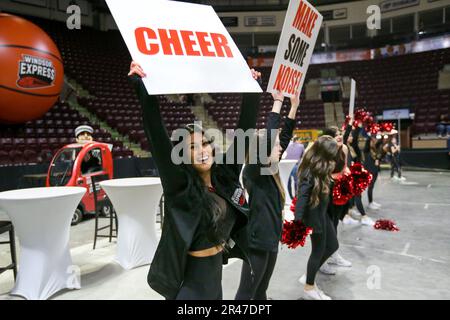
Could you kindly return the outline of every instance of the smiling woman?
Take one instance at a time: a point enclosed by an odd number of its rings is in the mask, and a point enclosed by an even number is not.
[[[143,111],[143,121],[151,152],[159,172],[164,192],[166,211],[161,238],[148,274],[148,283],[156,291],[168,299],[222,299],[222,263],[232,257],[238,257],[250,263],[247,253],[247,245],[242,232],[248,218],[248,211],[243,190],[239,181],[239,175],[243,165],[236,160],[238,140],[236,136],[227,152],[220,157],[228,159],[232,155],[233,163],[215,162],[212,141],[201,128],[195,125],[188,125],[183,128],[185,134],[180,141],[174,143],[170,140],[163,123],[157,98],[147,94],[141,78],[146,76],[139,64],[132,62],[129,74],[137,92]],[[259,94],[243,94],[243,104],[237,127],[245,131],[256,126],[256,119]],[[183,145],[183,158],[190,161],[176,164],[173,158],[175,146]],[[252,75],[255,80],[260,78],[260,74],[252,69]]]

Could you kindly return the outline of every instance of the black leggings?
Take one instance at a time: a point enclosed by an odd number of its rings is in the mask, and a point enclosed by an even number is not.
[[[254,272],[254,277],[252,277],[250,267],[245,261],[242,266],[240,284],[235,299],[238,300],[267,300],[266,292],[277,260],[277,252],[264,251],[260,250],[250,249],[249,254],[250,261]]]
[[[398,155],[392,155],[391,158],[391,178],[394,177],[394,172],[397,171],[398,177],[401,178],[401,168],[399,159]]]
[[[365,210],[362,203],[362,199],[361,195],[357,195],[359,196],[355,196],[354,199],[355,204],[358,210],[361,214],[363,216],[367,215],[366,214]]]
[[[217,255],[206,257],[195,257],[188,255],[183,284],[177,295],[176,300],[222,300],[222,264],[223,262],[222,253],[215,254]]]
[[[378,175],[378,169],[376,170],[373,171],[375,172],[371,172],[373,176],[372,182],[371,183],[368,188],[368,197],[369,203],[372,203],[373,201],[373,191]]]
[[[322,233],[314,233],[310,236],[312,245],[312,250],[307,265],[307,276],[306,283],[309,285],[314,285],[315,281],[315,276],[319,269],[322,265],[332,254],[338,250],[339,246],[335,229],[331,219],[327,216],[324,224]]]

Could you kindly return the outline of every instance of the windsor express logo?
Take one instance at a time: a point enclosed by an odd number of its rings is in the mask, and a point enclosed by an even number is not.
[[[55,69],[52,62],[49,60],[44,58],[28,55],[22,55],[22,59],[19,63],[19,67],[18,74],[19,78],[17,81],[17,85],[18,87],[30,89],[47,87],[52,86],[55,79]]]

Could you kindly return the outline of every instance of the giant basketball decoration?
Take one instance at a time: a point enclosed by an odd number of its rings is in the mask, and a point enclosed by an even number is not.
[[[63,83],[63,64],[58,48],[48,35],[41,29],[32,23],[22,18],[6,14],[0,14],[0,123],[21,123],[41,117],[54,105],[61,91]]]

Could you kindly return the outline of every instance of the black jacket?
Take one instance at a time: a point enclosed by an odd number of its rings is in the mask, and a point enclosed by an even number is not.
[[[301,178],[298,189],[297,200],[295,210],[295,220],[301,220],[307,226],[313,228],[313,233],[322,233],[326,225],[326,219],[328,219],[327,212],[331,199],[333,184],[331,184],[330,189],[329,195],[322,195],[319,202],[317,206],[312,208],[309,203],[313,186],[312,178],[306,176]]]
[[[171,161],[172,143],[164,126],[156,96],[148,95],[141,79],[137,76],[129,77],[134,85],[142,107],[144,128],[151,147],[152,155],[159,172],[165,198],[165,217],[162,234],[148,274],[148,282],[151,287],[167,299],[174,299],[183,283],[186,263],[189,249],[195,232],[200,222],[201,216],[198,209],[198,204],[190,200],[195,199],[192,178],[180,165],[176,165]],[[212,182],[216,189],[216,193],[225,199],[235,211],[237,218],[236,223],[231,233],[231,237],[235,244],[233,248],[224,254],[224,263],[231,257],[238,257],[248,261],[247,252],[247,239],[238,231],[244,227],[248,220],[248,208],[239,179],[242,164],[237,164],[236,153],[237,144],[235,140],[227,152],[233,152],[235,164],[217,164],[212,174]],[[243,94],[243,99],[238,127],[244,130],[255,128],[260,94]]]
[[[379,164],[378,167],[375,163],[377,159],[380,163],[384,155],[383,152],[382,147],[382,143],[381,141],[377,141],[374,149],[372,151],[371,144],[371,139],[372,138],[368,137],[365,144],[364,151],[364,156],[365,160],[364,163],[364,167],[373,174],[374,174],[378,173],[380,169]]]
[[[249,236],[249,247],[255,249],[274,252],[278,252],[278,244],[281,236],[282,226],[282,213],[284,206],[278,188],[272,175],[267,175],[261,174],[262,165],[260,161],[256,164],[249,164],[245,166],[243,173],[243,182],[245,187],[249,194],[249,201],[250,211],[249,222],[246,228]],[[285,125],[280,134],[280,145],[283,152],[286,149],[292,137],[295,124],[295,120],[286,118]],[[269,115],[266,127],[268,131],[266,134],[268,148],[267,152],[270,156],[270,147],[275,137],[270,133],[272,129],[278,130],[280,122],[280,114],[272,112]]]

